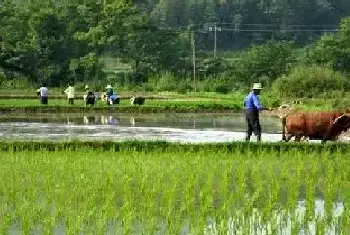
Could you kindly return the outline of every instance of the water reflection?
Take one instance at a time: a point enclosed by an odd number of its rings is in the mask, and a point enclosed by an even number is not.
[[[16,117],[0,116],[0,139],[25,139],[30,138],[34,140],[70,140],[74,139],[93,140],[107,139],[112,140],[134,139],[147,140],[164,140],[180,142],[194,142],[198,143],[207,142],[225,142],[239,140],[244,140],[245,124],[244,116],[239,114],[232,115],[228,114],[223,115],[213,114],[138,114],[98,115],[90,114],[88,115],[76,115],[38,116]],[[277,118],[262,117],[261,122],[263,126],[263,133],[262,140],[271,141],[275,141],[280,140],[280,122]]]
[[[283,209],[273,211],[268,217],[264,219],[264,213],[255,208],[248,214],[243,211],[239,210],[232,211],[232,216],[227,218],[225,222],[218,223],[215,219],[208,216],[206,226],[200,230],[204,231],[200,234],[213,235],[221,234],[234,235],[240,234],[257,235],[292,235],[296,234],[301,235],[314,235],[319,234],[332,235],[349,234],[343,232],[346,228],[342,228],[341,217],[344,216],[344,206],[342,202],[337,202],[333,204],[332,214],[328,218],[325,208],[325,201],[321,199],[315,199],[314,208],[315,219],[306,219],[306,202],[303,200],[298,202],[295,210],[288,211]],[[131,223],[133,234],[151,234],[148,230],[150,224],[142,224],[148,222],[157,223],[157,234],[162,235],[168,234],[166,222],[161,220],[140,221],[136,219]],[[104,234],[122,234],[125,230],[123,221],[117,220],[109,220],[105,222],[106,229]],[[182,217],[183,221],[182,227],[177,228],[181,235],[186,235],[193,234],[193,228],[188,219]],[[53,230],[53,234],[58,235],[66,235],[68,230],[63,223],[58,223]],[[23,234],[18,224],[13,224],[8,230],[8,234],[15,235]],[[31,234],[36,235],[43,234],[43,229],[40,224],[33,229]],[[94,228],[87,229],[82,226],[80,234],[86,234],[95,233]],[[226,230],[223,234],[221,230]],[[321,224],[324,226],[317,226]]]

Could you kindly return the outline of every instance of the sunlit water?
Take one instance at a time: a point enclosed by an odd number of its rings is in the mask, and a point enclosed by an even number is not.
[[[89,116],[30,117],[4,117],[0,118],[0,139],[33,140],[109,140],[117,141],[124,140],[162,140],[174,142],[197,143],[220,142],[240,141],[244,139],[245,135],[245,120],[243,114],[190,114],[151,114],[145,115],[122,114],[124,115],[103,116],[99,115]],[[262,116],[261,123],[263,130],[262,141],[277,141],[281,140],[281,136],[280,131],[281,127],[280,120],[276,118]],[[252,141],[257,140],[253,134]]]

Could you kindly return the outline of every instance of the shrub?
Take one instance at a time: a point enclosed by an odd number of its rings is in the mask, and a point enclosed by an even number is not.
[[[177,89],[177,85],[179,81],[179,79],[175,77],[176,76],[172,73],[168,72],[164,72],[164,73],[154,75],[148,78],[148,83],[147,81],[148,86],[153,87],[154,90],[157,91],[176,91]]]
[[[310,98],[321,97],[330,97],[333,92],[343,92],[350,89],[350,82],[347,78],[343,73],[334,71],[330,68],[326,67],[313,66],[309,67],[304,66],[300,66],[293,69],[289,75],[283,76],[275,81],[273,85],[273,90],[281,96],[286,97],[295,97],[299,98],[304,97]]]
[[[178,85],[177,90],[180,94],[186,94],[186,93],[191,91],[193,90],[192,86],[188,83],[188,81],[185,82],[184,80],[182,83],[181,81]]]

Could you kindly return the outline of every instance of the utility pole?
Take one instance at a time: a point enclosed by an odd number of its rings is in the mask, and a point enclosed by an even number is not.
[[[194,32],[192,29],[191,34],[191,39],[192,49],[192,53],[193,69],[193,73],[194,87],[194,91],[196,94],[196,85],[197,87],[196,80],[196,60],[195,47],[195,43]]]
[[[214,24],[214,60],[216,58],[217,44],[217,27],[215,22]]]
[[[213,23],[213,27],[211,26],[209,27],[209,31],[212,31],[210,32],[214,31],[214,49],[213,54],[215,60],[217,53],[217,31],[221,31],[222,29],[221,27],[217,27],[217,23]]]

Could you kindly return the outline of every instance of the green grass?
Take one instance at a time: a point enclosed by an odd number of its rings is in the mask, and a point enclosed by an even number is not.
[[[104,102],[100,100],[98,101],[96,106],[92,107],[86,107],[82,99],[77,99],[74,106],[68,106],[67,100],[59,99],[49,99],[49,103],[48,106],[42,106],[39,100],[29,99],[12,99],[0,100],[0,111],[3,113],[48,112],[58,113],[91,112],[137,112],[146,113],[169,112],[236,112],[240,110],[240,105],[233,100],[211,100],[199,98],[197,99],[176,100],[152,99],[146,99],[144,106],[131,105],[129,99],[123,99],[119,105],[109,106]]]
[[[70,143],[71,149],[58,148],[69,143],[52,144],[56,149],[47,148],[51,143],[28,143],[27,146],[36,146],[36,149],[13,149],[22,145],[14,143],[2,143],[0,154],[0,233],[5,235],[9,227],[18,228],[26,235],[34,228],[39,228],[43,234],[51,234],[56,226],[63,225],[67,234],[80,234],[84,229],[87,234],[103,234],[114,222],[119,231],[112,234],[133,234],[139,225],[142,234],[155,234],[164,228],[167,234],[179,234],[180,230],[188,224],[192,234],[202,234],[208,218],[215,219],[217,234],[224,234],[230,218],[235,218],[234,227],[244,234],[252,234],[248,219],[257,208],[263,224],[271,223],[272,234],[276,234],[277,230],[285,221],[276,221],[276,212],[284,216],[290,211],[293,229],[291,234],[297,234],[295,229],[300,228],[304,222],[315,220],[314,200],[319,197],[324,197],[326,215],[330,215],[333,204],[337,199],[345,202],[345,207],[349,206],[350,186],[348,182],[350,174],[350,159],[347,152],[327,150],[324,144],[321,153],[309,145],[293,144],[288,145],[266,144],[243,144],[181,145],[162,142],[90,143]],[[349,231],[349,211],[346,210],[341,220],[334,220],[330,217],[317,220],[318,234],[324,234],[325,226],[337,221],[344,231]],[[298,221],[293,212],[300,198],[306,198],[306,215],[304,220]],[[345,145],[332,145],[338,150],[349,147]],[[13,146],[6,151],[4,145]],[[288,146],[295,147],[294,152]],[[280,146],[278,150],[274,146]],[[307,147],[309,152],[305,154]]]
[[[148,112],[179,111],[183,112],[190,111],[237,111],[242,110],[243,102],[245,94],[238,92],[224,95],[222,94],[205,92],[183,94],[179,94],[172,92],[148,93],[134,93],[140,95],[151,98],[146,100],[146,102],[144,106],[140,108],[132,108],[129,99],[122,99],[120,105],[114,107],[120,107],[126,111],[129,109],[136,112]],[[261,95],[261,101],[264,106],[276,108],[283,104],[289,104],[297,110],[318,111],[339,110],[343,110],[350,107],[350,99],[344,97],[340,99],[306,99],[308,98],[300,99],[299,98],[300,104],[293,104],[293,99],[285,100],[278,98],[267,92]],[[7,99],[0,99],[0,109],[11,107],[12,108],[28,108],[33,107],[37,108],[42,107],[40,104],[39,99],[17,99],[15,98],[18,93],[2,93],[0,90],[0,96],[7,96]],[[56,108],[58,113],[60,112],[58,106],[68,109],[67,99],[63,98],[49,98],[49,106],[54,113]],[[74,108],[85,107],[82,97],[81,99],[76,99],[74,107],[68,107],[73,112]],[[108,106],[100,100],[98,100],[97,106],[100,110]],[[123,97],[128,97],[131,93],[125,92],[119,93]],[[53,94],[60,96],[58,92]]]
[[[155,107],[166,106],[177,106],[175,105],[183,106],[187,106],[210,105],[223,105],[235,107],[237,105],[238,105],[236,101],[226,100],[218,100],[198,98],[193,98],[191,99],[168,100],[162,99],[146,99],[145,104],[147,106]],[[39,99],[0,99],[0,106],[14,107],[35,106],[41,106]],[[50,99],[49,97],[49,102],[48,106],[68,106],[68,101],[64,99]],[[122,99],[119,106],[135,106],[130,104],[130,99]],[[85,106],[83,99],[75,99],[75,106],[81,107]],[[99,107],[108,107],[104,101],[98,100],[97,105]],[[119,105],[114,105],[117,106]]]

